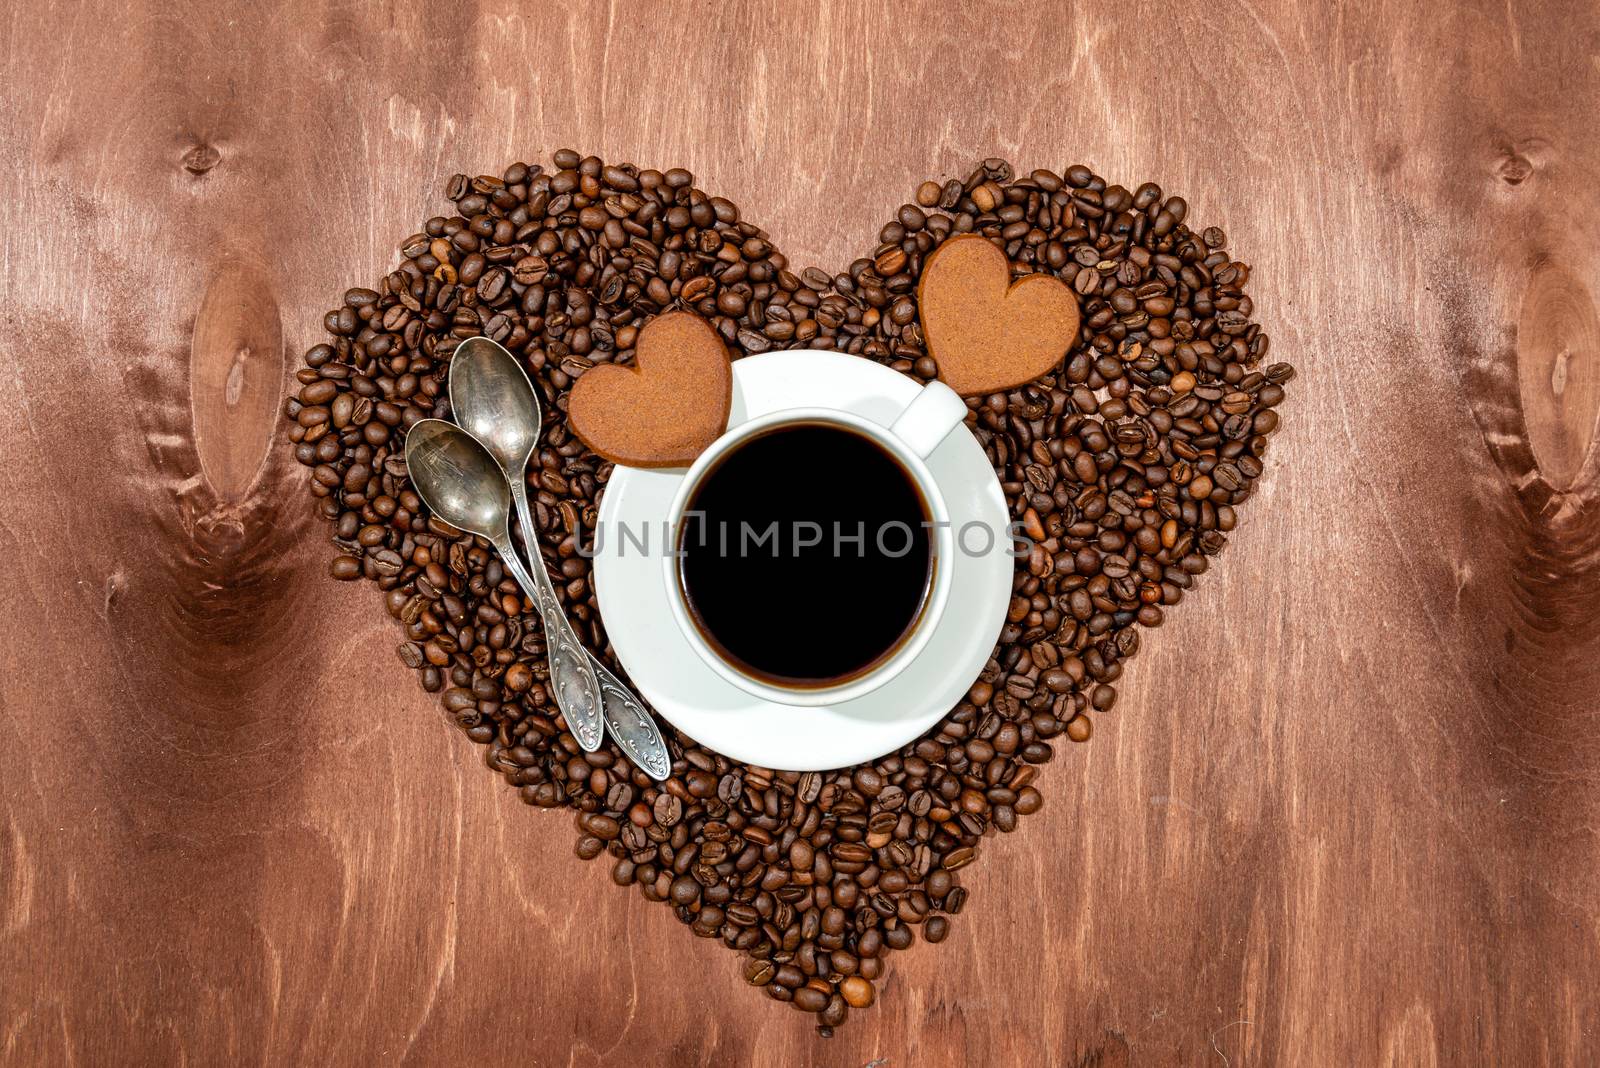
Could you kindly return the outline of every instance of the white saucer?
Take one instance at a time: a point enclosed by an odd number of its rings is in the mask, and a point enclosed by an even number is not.
[[[984,452],[969,430],[959,426],[925,459],[946,501],[958,542],[948,605],[927,647],[903,672],[876,691],[837,706],[803,707],[771,703],[752,696],[713,673],[692,649],[675,622],[662,574],[668,512],[686,470],[615,467],[600,508],[594,579],[607,634],[636,691],[661,715],[697,742],[740,761],[779,770],[821,770],[868,761],[899,748],[938,722],[971,686],[994,648],[1010,601],[1014,563],[1007,531],[1009,513],[1003,491]],[[840,408],[888,425],[921,388],[917,382],[869,359],[831,352],[793,349],[735,360],[729,427],[783,408],[822,406]]]

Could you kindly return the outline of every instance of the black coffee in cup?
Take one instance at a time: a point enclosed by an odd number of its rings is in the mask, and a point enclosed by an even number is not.
[[[929,591],[934,567],[929,510],[911,475],[897,458],[868,436],[836,424],[804,422],[780,426],[749,438],[707,470],[690,496],[679,534],[679,574],[689,611],[709,644],[725,659],[748,674],[779,685],[818,688],[836,685],[869,672],[889,657],[915,626]]]

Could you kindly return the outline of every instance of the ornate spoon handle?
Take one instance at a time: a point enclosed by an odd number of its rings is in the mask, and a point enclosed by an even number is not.
[[[587,751],[598,750],[603,740],[602,713],[604,698],[592,662],[566,617],[541,561],[535,555],[535,565],[531,570],[524,566],[508,531],[495,545],[507,568],[522,587],[533,596],[544,627],[552,688],[556,702],[580,746]],[[513,494],[525,529],[531,531],[525,493],[513,484]]]
[[[634,693],[601,663],[599,659],[580,646],[558,605],[555,610],[560,620],[560,625],[578,646],[595,674],[602,697],[600,705],[605,727],[628,757],[655,780],[663,781],[671,775],[671,757],[664,738],[655,720]],[[512,490],[529,560],[537,560],[537,545],[530,535],[533,530],[524,487],[512,480]],[[595,724],[596,740],[594,748],[598,748],[600,724]],[[554,594],[546,578],[545,587],[554,603]],[[542,565],[537,569],[544,578]],[[556,669],[552,661],[552,678]]]
[[[603,712],[607,729],[627,756],[651,777],[659,781],[667,780],[671,771],[671,758],[665,741],[656,722],[637,697],[596,658],[590,656],[604,696]]]

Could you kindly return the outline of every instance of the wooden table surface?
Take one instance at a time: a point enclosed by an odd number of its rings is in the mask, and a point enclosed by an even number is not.
[[[1600,1060],[1600,381],[1600,18],[1592,4],[1551,2],[1130,4],[819,4],[211,3],[11,4],[0,20],[0,334],[5,507],[0,522],[0,1063],[39,1064],[1263,1064],[1593,1064]],[[455,171],[486,172],[566,146],[657,166],[683,165],[769,230],[795,264],[842,268],[922,178],[962,175],[986,155],[1028,168],[1088,162],[1114,182],[1160,181],[1250,263],[1258,318],[1299,372],[1264,482],[1221,564],[1130,665],[1116,710],[1043,770],[1046,808],[963,873],[972,898],[947,941],[893,958],[878,1003],[831,1039],[743,984],[737,958],[572,856],[572,817],[525,808],[395,660],[396,633],[373,586],[328,580],[329,547],[275,413],[296,362],[345,287],[377,281]]]

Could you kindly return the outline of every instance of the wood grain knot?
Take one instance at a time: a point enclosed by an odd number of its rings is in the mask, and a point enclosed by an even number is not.
[[[205,142],[200,142],[189,149],[183,156],[181,161],[184,168],[193,175],[201,175],[213,169],[221,160],[220,151],[214,146]]]
[[[209,284],[195,322],[191,352],[191,397],[195,444],[204,478],[222,501],[238,501],[248,493],[267,457],[285,370],[279,310],[266,277],[252,266],[226,265]]]
[[[1600,428],[1600,323],[1591,295],[1581,280],[1561,266],[1545,263],[1532,272],[1521,305],[1517,337],[1517,360],[1520,396],[1530,445],[1541,474],[1557,490],[1571,490],[1583,472],[1585,460]]]
[[[1506,184],[1512,186],[1519,186],[1533,173],[1534,165],[1527,157],[1513,150],[1507,150],[1500,158],[1496,167],[1497,176]]]

